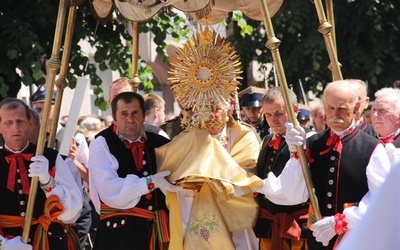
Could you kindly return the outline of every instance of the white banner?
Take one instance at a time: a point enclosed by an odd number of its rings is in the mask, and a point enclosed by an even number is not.
[[[90,81],[86,78],[79,77],[77,83],[74,96],[71,105],[67,123],[65,131],[62,138],[59,150],[59,154],[67,156],[71,142],[72,137],[74,136],[78,120],[84,97],[87,91],[87,86]]]

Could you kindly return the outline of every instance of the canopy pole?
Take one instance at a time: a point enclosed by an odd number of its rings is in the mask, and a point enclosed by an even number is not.
[[[47,146],[53,149],[55,145],[55,141],[57,133],[57,129],[59,122],[59,118],[61,106],[64,90],[68,85],[67,81],[66,76],[68,72],[70,56],[71,52],[72,40],[73,35],[76,16],[77,8],[76,6],[71,6],[69,10],[69,14],[66,31],[66,36],[65,36],[63,53],[62,58],[62,62],[59,77],[55,83],[57,89],[55,103],[53,113],[53,118],[51,128],[51,130],[48,141]]]
[[[334,14],[333,5],[333,1],[331,0],[326,0],[326,2],[327,20],[332,26],[331,33],[333,43],[336,53],[337,51],[336,40],[335,23]]]
[[[139,22],[133,22],[132,25],[132,78],[130,82],[133,92],[138,92],[138,88],[141,82],[140,78],[138,76],[138,65],[139,37]]]
[[[289,90],[286,79],[279,51],[280,40],[276,38],[273,28],[267,4],[265,0],[260,0],[260,5],[263,16],[264,25],[266,30],[268,40],[267,38],[266,46],[271,52],[276,70],[278,80],[286,107],[290,122],[294,125],[295,128],[298,128],[299,126],[290,98]],[[310,201],[315,213],[315,218],[320,221],[321,216],[317,199],[311,177],[311,175],[305,154],[303,146],[297,146],[297,150],[307,188],[309,195]]]
[[[330,60],[330,66],[328,67],[332,72],[333,81],[339,80],[343,80],[343,77],[340,69],[341,65],[338,60],[336,49],[336,46],[333,38],[334,34],[332,32],[333,26],[327,21],[324,9],[321,0],[315,0],[314,2],[320,25],[319,24],[318,31],[323,35],[327,50]],[[333,18],[333,13],[331,13],[331,18]]]
[[[55,32],[52,54],[51,58],[47,61],[47,65],[49,69],[48,75],[46,79],[46,90],[52,90],[54,87],[54,83],[56,74],[61,64],[59,58],[62,37],[66,13],[67,6],[68,0],[60,0]],[[24,225],[22,237],[22,241],[25,243],[28,243],[30,230],[34,207],[38,187],[39,177],[33,177],[30,184],[30,188]],[[47,91],[46,91],[44,107],[43,114],[43,118],[44,118],[40,127],[38,142],[36,151],[36,155],[42,155],[44,150],[46,134],[47,119],[51,106],[52,95],[52,91]]]

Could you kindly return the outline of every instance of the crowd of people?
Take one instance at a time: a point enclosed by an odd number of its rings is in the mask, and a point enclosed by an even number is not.
[[[233,120],[231,103],[219,103],[212,107],[204,129],[182,126],[181,120],[191,118],[192,123],[198,121],[196,111],[181,106],[181,115],[163,123],[165,101],[153,94],[142,96],[131,91],[126,78],[119,78],[110,85],[110,103],[113,120],[106,125],[106,120],[92,115],[81,118],[77,131],[72,139],[68,155],[59,155],[58,151],[66,120],[61,118],[53,148],[46,147],[42,155],[35,156],[37,138],[43,111],[45,89],[41,88],[31,97],[33,109],[19,99],[7,98],[0,103],[0,129],[4,142],[1,152],[4,166],[0,196],[9,202],[0,208],[1,249],[30,249],[45,244],[51,249],[163,249],[177,249],[215,249],[219,247],[230,249],[333,249],[345,244],[354,246],[360,238],[350,237],[364,218],[377,216],[366,213],[374,199],[378,199],[379,189],[393,168],[399,164],[400,128],[400,89],[384,88],[376,92],[371,107],[362,81],[352,79],[329,83],[323,91],[323,112],[317,109],[307,109],[298,103],[295,93],[290,90],[290,101],[299,123],[297,130],[290,121],[280,87],[274,87],[258,92],[248,92],[241,95],[243,107],[259,106],[252,111],[245,111],[245,116],[251,123]],[[27,244],[20,241],[29,191],[29,182],[31,177],[39,177],[40,186],[37,191],[30,235]],[[297,155],[298,145],[305,149],[322,219],[317,221]],[[301,121],[314,119],[312,125],[325,112],[325,128],[321,131]],[[268,132],[261,138],[258,130],[261,118],[268,126]],[[180,128],[172,136],[164,131],[178,122]],[[61,208],[53,214],[46,212],[53,201]],[[371,111],[371,123],[364,122],[363,109]],[[44,215],[50,221],[47,227],[41,222]],[[43,229],[46,236],[39,237],[34,234]],[[48,120],[53,116],[52,103]]]
[[[375,93],[375,99],[371,108],[364,83],[355,79],[332,82],[324,88],[322,109],[308,109],[298,104],[296,94],[290,90],[290,101],[300,126],[296,129],[290,120],[280,87],[274,87],[258,92],[248,92],[241,95],[244,113],[250,124],[232,119],[232,106],[229,102],[212,105],[205,129],[182,126],[182,120],[192,118],[187,124],[199,121],[195,109],[181,108],[181,115],[164,123],[164,103],[162,98],[153,94],[145,96],[132,92],[128,80],[120,77],[110,85],[111,122],[92,115],[81,118],[71,143],[68,155],[59,155],[58,150],[66,119],[60,119],[54,146],[47,145],[43,155],[34,156],[46,90],[41,88],[31,97],[33,109],[19,99],[7,98],[0,103],[0,129],[4,142],[1,152],[4,166],[0,196],[9,202],[0,208],[1,249],[28,249],[45,244],[51,249],[112,249],[168,249],[203,249],[214,249],[221,247],[232,249],[332,249],[343,244],[354,244],[346,237],[362,220],[387,175],[399,164],[400,98],[400,89],[384,88]],[[29,192],[29,182],[31,177],[39,177],[40,186],[37,193],[29,241],[25,244],[20,240]],[[316,219],[296,152],[300,146],[305,148],[322,220]],[[318,132],[316,119],[325,112],[325,129]],[[178,123],[180,128],[174,135],[166,133],[168,123]],[[46,214],[52,200],[62,208],[54,214]],[[268,125],[267,133],[260,139],[260,126],[261,120]],[[371,113],[371,123],[364,122],[363,111],[369,108]],[[51,221],[47,228],[40,222],[43,215]],[[54,98],[47,121],[52,123]],[[34,236],[39,230],[45,230],[45,237]],[[312,119],[313,123],[301,123]]]

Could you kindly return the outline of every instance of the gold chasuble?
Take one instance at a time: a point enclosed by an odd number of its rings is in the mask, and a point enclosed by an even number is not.
[[[173,250],[188,249],[203,249],[207,250],[222,249],[226,250],[235,248],[232,238],[233,231],[254,227],[258,214],[258,207],[250,187],[255,187],[263,185],[262,179],[248,172],[254,170],[259,150],[259,143],[250,129],[231,120],[228,123],[228,134],[231,140],[230,154],[217,139],[212,137],[207,131],[195,128],[189,128],[177,136],[168,144],[156,149],[156,155],[158,171],[170,170],[172,174],[166,178],[171,182],[182,186],[187,189],[193,189],[195,193],[186,232],[182,232],[182,218],[176,193],[167,192],[166,197],[167,205],[170,211],[170,242],[169,249]],[[239,188],[241,193],[237,193]]]

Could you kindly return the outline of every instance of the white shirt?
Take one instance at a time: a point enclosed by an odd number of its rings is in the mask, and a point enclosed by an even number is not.
[[[119,167],[118,161],[111,153],[104,137],[99,136],[91,141],[89,149],[89,160],[88,164],[89,172],[89,178],[90,196],[97,212],[100,213],[100,200],[112,207],[122,209],[126,209],[131,208],[137,205],[141,198],[141,196],[149,193],[145,178],[139,178],[137,175],[129,174],[124,178],[119,177],[117,171]]]
[[[257,191],[265,195],[268,199],[277,204],[286,205],[292,205],[301,203],[307,201],[309,197],[301,166],[299,160],[291,158],[286,165],[280,176],[276,177],[271,171],[268,175],[268,178],[264,179],[264,186]],[[349,224],[348,227],[351,228],[359,221],[365,212],[371,201],[371,196],[374,195],[379,186],[384,182],[386,176],[390,170],[390,162],[386,152],[385,148],[382,144],[378,144],[371,155],[370,160],[366,168],[366,172],[368,183],[369,192],[363,197],[358,206],[350,207],[346,208],[343,212],[346,216],[346,220]]]
[[[343,239],[338,246],[338,250],[356,249],[373,250],[379,249],[384,250],[400,249],[400,239],[398,231],[398,226],[400,223],[400,197],[399,193],[400,187],[400,149],[395,149],[393,145],[389,143],[385,145],[391,162],[392,170],[387,177],[386,180],[378,190],[371,201],[367,211],[363,217],[355,227],[344,235]]]
[[[67,224],[74,223],[78,218],[81,212],[83,200],[82,195],[82,191],[75,181],[70,171],[65,162],[60,155],[57,155],[56,164],[56,173],[54,179],[57,186],[49,192],[45,192],[47,198],[52,195],[57,195],[60,199],[60,201],[64,208],[64,212],[57,218]]]

